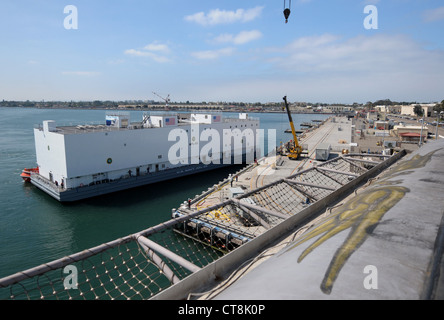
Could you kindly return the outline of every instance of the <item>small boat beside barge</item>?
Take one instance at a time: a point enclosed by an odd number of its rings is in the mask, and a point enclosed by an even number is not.
[[[37,167],[35,168],[27,168],[23,169],[21,175],[20,175],[24,181],[25,182],[31,182],[31,174],[34,173],[39,173],[39,168]]]

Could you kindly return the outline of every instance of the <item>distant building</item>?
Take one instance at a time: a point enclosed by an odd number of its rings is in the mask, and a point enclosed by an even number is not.
[[[354,108],[350,106],[333,106],[331,105],[324,108],[324,112],[330,112],[327,110],[329,110],[333,113],[346,113],[354,111]]]
[[[424,126],[408,126],[401,125],[397,126],[394,126],[394,127],[393,131],[394,135],[398,137],[400,141],[405,142],[419,142],[421,138],[421,132],[422,134],[422,141],[426,141],[428,134],[428,127]]]
[[[412,105],[405,106],[401,106],[401,114],[403,115],[416,116],[415,112],[414,114],[414,109],[417,104],[410,104]],[[429,116],[433,115],[433,107],[436,105],[434,104],[419,104],[422,108],[426,117],[431,117]]]
[[[125,109],[136,108],[136,105],[118,105],[118,108],[121,109]]]
[[[379,119],[379,114],[376,110],[372,110],[368,112],[367,113],[366,119],[369,121],[372,120],[370,121],[375,121]]]
[[[389,114],[400,114],[401,112],[401,106],[399,105],[379,105],[374,107],[375,110],[382,114],[382,113]]]
[[[400,114],[401,112],[401,110],[402,106],[400,105],[391,105],[389,106],[388,107],[388,113],[393,114]]]
[[[383,121],[379,120],[374,122],[374,129],[379,130],[389,130],[390,128],[390,126],[389,121]]]
[[[375,109],[379,112],[384,113],[388,113],[389,111],[389,110],[388,106],[384,105],[377,105],[379,106],[375,106]]]

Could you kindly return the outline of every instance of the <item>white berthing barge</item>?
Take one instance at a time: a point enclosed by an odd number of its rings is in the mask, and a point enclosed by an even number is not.
[[[260,125],[260,121],[242,113],[236,118],[224,117],[220,114],[198,114],[152,115],[144,114],[142,121],[130,123],[130,114],[120,113],[106,114],[106,122],[101,125],[56,126],[55,122],[51,120],[44,121],[42,126],[34,129],[35,144],[38,169],[28,173],[31,183],[61,202],[75,201],[205,171],[234,163],[234,155],[242,154],[243,163],[253,161],[260,150],[256,148]],[[211,146],[220,146],[219,150],[209,147],[211,142]],[[170,161],[172,156],[177,157],[174,161]]]

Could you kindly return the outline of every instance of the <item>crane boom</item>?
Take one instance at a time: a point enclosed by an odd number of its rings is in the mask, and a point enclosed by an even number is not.
[[[291,159],[298,159],[300,155],[302,152],[302,147],[299,145],[294,126],[290,110],[288,104],[286,95],[285,97],[284,95],[283,99],[285,103],[285,106],[289,120],[291,128],[294,141],[294,145],[290,149],[290,154],[287,156]]]
[[[167,97],[168,98],[165,98],[161,96],[155,92],[152,93],[157,96],[166,102],[166,107],[168,107],[168,104],[170,100],[169,97],[169,93]]]

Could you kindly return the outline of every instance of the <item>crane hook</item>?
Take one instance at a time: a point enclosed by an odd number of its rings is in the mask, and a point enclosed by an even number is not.
[[[285,23],[288,23],[288,18],[290,14],[290,9],[288,8],[287,7],[284,11]]]
[[[285,23],[288,23],[288,19],[290,15],[291,11],[290,10],[291,4],[291,0],[289,0],[289,7],[287,8],[285,7],[286,5],[286,0],[284,0],[284,7],[284,11],[283,11],[285,19]]]

